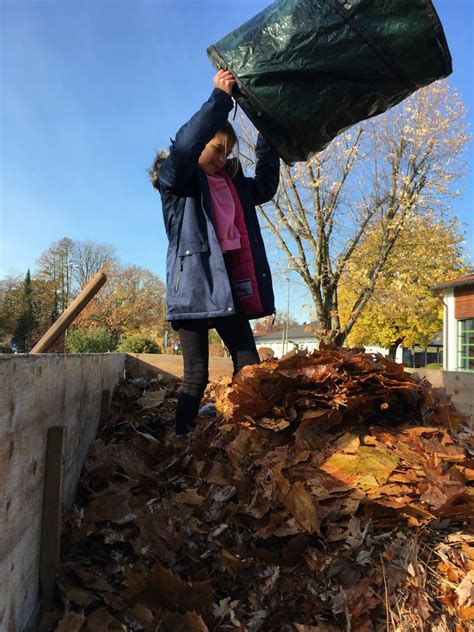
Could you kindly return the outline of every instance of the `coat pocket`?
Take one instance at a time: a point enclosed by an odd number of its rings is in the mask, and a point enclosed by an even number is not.
[[[178,249],[179,266],[174,287],[174,292],[177,293],[179,289],[184,270],[190,266],[191,261],[186,262],[185,260],[189,257],[196,254],[209,253],[209,246],[208,242],[193,241],[191,242],[185,242],[181,243]]]
[[[193,242],[185,242],[181,243],[178,249],[178,256],[181,258],[187,256],[193,255],[193,254],[209,252],[209,242],[191,241]]]

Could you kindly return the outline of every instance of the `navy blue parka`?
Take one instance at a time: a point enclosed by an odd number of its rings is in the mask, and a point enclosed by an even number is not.
[[[199,110],[178,132],[170,148],[170,155],[163,163],[159,171],[159,189],[161,195],[165,227],[169,241],[167,256],[167,319],[171,321],[186,319],[211,318],[233,315],[235,310],[230,280],[212,220],[212,207],[207,177],[198,160],[205,146],[224,125],[233,106],[233,99],[221,89],[215,88],[210,97]],[[279,181],[279,159],[277,154],[266,142],[260,134],[256,146],[257,163],[254,177],[245,177],[240,164],[233,181],[241,203],[263,312],[248,314],[248,318],[258,318],[275,312],[271,274],[266,255],[255,206],[269,201],[276,193]],[[228,173],[228,162],[225,168]]]

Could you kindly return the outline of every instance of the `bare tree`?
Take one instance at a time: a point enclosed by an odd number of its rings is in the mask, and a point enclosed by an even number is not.
[[[48,249],[40,255],[37,261],[37,271],[35,276],[38,281],[43,283],[43,302],[50,304],[51,320],[53,321],[64,311],[71,299],[75,296],[94,273],[104,268],[110,268],[117,264],[117,260],[114,247],[107,244],[100,244],[90,241],[75,241],[67,237],[52,243]]]
[[[48,283],[50,293],[49,300],[51,301],[52,319],[54,321],[60,313],[66,309],[71,293],[71,275],[72,255],[74,244],[72,239],[65,237],[52,243],[48,249],[40,255],[36,262],[37,271],[35,276],[40,280]]]
[[[73,246],[71,256],[72,269],[73,271],[72,278],[82,287],[97,272],[103,269],[117,264],[117,258],[115,248],[107,244],[101,244],[91,241],[76,241]]]
[[[291,166],[283,165],[279,191],[271,202],[258,209],[280,250],[285,254],[289,267],[297,273],[310,292],[318,325],[317,334],[321,341],[338,345],[343,344],[373,293],[377,280],[409,218],[431,212],[439,219],[443,219],[445,202],[459,193],[453,187],[464,171],[462,155],[468,140],[464,122],[465,109],[458,94],[449,88],[447,82],[439,82],[420,91],[389,112],[354,128],[334,140],[328,148],[307,162]],[[342,323],[338,302],[338,291],[348,264],[357,256],[365,236],[376,224],[378,228],[371,264]],[[253,163],[255,159],[253,153],[254,137],[243,123],[242,146],[244,158]]]

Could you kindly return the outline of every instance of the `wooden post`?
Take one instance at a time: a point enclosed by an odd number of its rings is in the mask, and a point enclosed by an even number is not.
[[[63,487],[63,459],[65,430],[65,426],[48,427],[43,508],[40,551],[40,570],[39,574],[41,590],[42,613],[50,612],[53,607],[56,576],[59,563],[62,511]]]
[[[104,389],[101,394],[100,413],[99,422],[99,426],[98,431],[102,430],[108,420],[110,408],[110,403],[111,395],[110,390]]]
[[[80,293],[63,313],[60,317],[50,328],[33,348],[29,353],[41,353],[47,351],[65,331],[72,323],[75,319],[106,282],[107,278],[103,272],[98,272],[87,284]]]

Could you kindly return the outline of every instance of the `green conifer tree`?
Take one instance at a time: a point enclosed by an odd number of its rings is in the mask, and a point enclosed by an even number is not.
[[[23,311],[17,322],[17,325],[14,334],[13,341],[19,352],[28,352],[31,346],[31,339],[38,325],[38,308],[35,301],[30,272],[28,268],[23,285]]]

